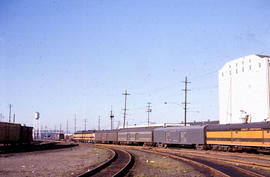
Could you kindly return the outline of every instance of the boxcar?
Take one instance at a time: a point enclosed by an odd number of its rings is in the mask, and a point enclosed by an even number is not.
[[[208,147],[212,149],[227,150],[231,150],[233,149],[240,150],[246,147],[254,147],[269,148],[270,146],[270,123],[268,122],[262,122],[258,123],[239,124],[217,125],[208,125],[206,135],[206,142]]]
[[[95,134],[95,142],[100,143],[117,143],[118,139],[118,135],[117,130],[99,130],[101,131],[96,131]]]
[[[8,123],[4,122],[0,122],[0,143],[5,144],[11,144],[18,143],[20,141],[21,133],[21,126],[20,124]]]
[[[29,143],[33,141],[32,133],[33,131],[33,127],[21,126],[21,134],[20,132],[21,136],[20,141],[22,143]]]
[[[199,147],[204,145],[205,143],[205,132],[206,126],[187,126],[185,127],[172,127],[162,128],[158,128],[154,130],[154,143],[161,146],[161,145],[165,146],[170,145],[184,145],[195,146]]]
[[[153,142],[153,131],[155,127],[143,127],[139,128],[134,128],[120,129],[118,132],[118,141],[122,144],[152,144]]]

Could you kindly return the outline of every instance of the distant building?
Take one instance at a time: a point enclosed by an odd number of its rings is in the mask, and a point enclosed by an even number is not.
[[[151,124],[147,125],[149,124],[136,125],[126,126],[126,128],[134,128],[149,127],[169,127],[180,126],[184,126],[184,123],[161,123],[159,124]],[[123,127],[121,126],[119,126],[119,129],[123,129]],[[187,124],[187,126],[190,126],[190,124]]]
[[[260,122],[270,118],[270,56],[256,55],[250,55],[229,62],[224,65],[219,71],[219,119],[221,124],[235,123],[250,122]]]
[[[212,125],[219,124],[219,121],[218,120],[214,120],[214,121],[209,120],[207,121],[200,121],[186,122],[192,126],[207,125]]]

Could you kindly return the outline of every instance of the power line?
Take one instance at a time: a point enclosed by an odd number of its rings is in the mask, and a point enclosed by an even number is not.
[[[127,100],[127,96],[130,95],[127,91],[127,90],[124,91],[126,92],[121,94],[125,96],[125,100],[124,111],[124,115],[123,128],[125,128],[126,116],[126,110],[127,112],[126,106]]]

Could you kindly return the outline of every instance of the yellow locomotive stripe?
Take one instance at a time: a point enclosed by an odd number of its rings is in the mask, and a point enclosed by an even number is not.
[[[209,138],[221,138],[219,137],[226,138],[231,138],[231,132],[229,131],[212,131],[214,132],[210,131],[212,132],[206,132],[206,137]]]
[[[207,144],[213,144],[226,145],[245,146],[259,146],[268,147],[270,146],[270,142],[263,142],[265,143],[259,142],[244,142],[228,141],[219,141],[207,140]]]
[[[270,138],[270,131],[269,130],[267,131],[263,131],[264,137],[265,138]]]
[[[212,132],[207,132],[206,135],[207,138],[263,138],[263,134],[262,131],[210,131]],[[270,134],[268,136],[270,139]]]
[[[235,138],[260,138],[264,137],[262,135],[262,131],[232,131],[232,137]]]

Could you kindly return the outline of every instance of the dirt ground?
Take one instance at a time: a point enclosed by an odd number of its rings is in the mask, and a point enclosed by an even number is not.
[[[198,176],[204,177],[205,175],[199,172],[193,167],[192,166],[177,160],[162,156],[143,152],[134,150],[128,150],[130,149],[127,150],[133,154],[135,158],[135,162],[134,166],[131,171],[128,175],[130,177],[181,177],[179,176],[188,177],[195,177],[193,176],[200,177]]]
[[[17,177],[36,176],[40,177],[59,176],[76,176],[84,171],[88,171],[87,170],[103,161],[107,160],[111,155],[109,151],[101,149],[85,144],[80,145],[75,147],[54,150],[42,151],[29,152],[23,153],[1,154],[0,157],[0,176],[11,177]]]

